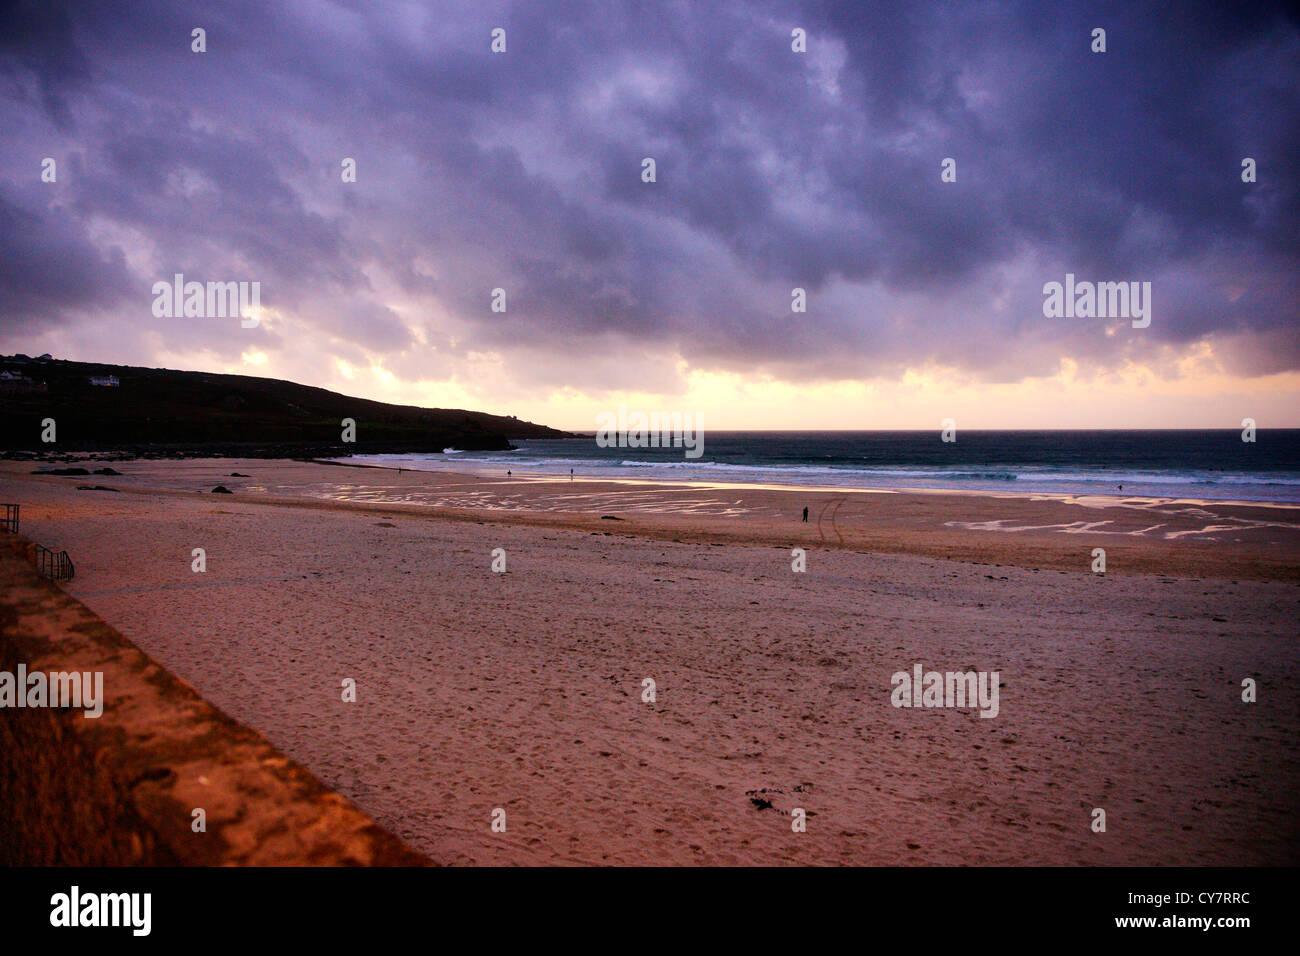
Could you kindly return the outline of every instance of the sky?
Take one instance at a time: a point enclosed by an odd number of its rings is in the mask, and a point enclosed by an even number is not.
[[[1066,428],[1300,426],[1300,20],[1282,4],[775,2],[263,2],[57,2],[0,2],[0,352],[274,377],[384,401],[511,414],[565,429],[593,430],[598,413],[618,408],[691,413],[707,428],[734,429],[985,428]],[[157,316],[155,282],[259,282],[261,312],[255,328],[229,316]],[[1121,316],[1045,316],[1046,285],[1133,281],[1150,290],[1149,326]]]

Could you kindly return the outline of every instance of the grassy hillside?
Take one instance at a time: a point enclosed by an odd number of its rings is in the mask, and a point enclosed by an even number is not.
[[[276,379],[63,361],[0,357],[0,370],[22,374],[47,387],[47,392],[25,391],[23,385],[0,381],[0,450],[56,453],[75,451],[140,451],[156,453],[287,456],[395,452],[440,452],[447,447],[469,450],[507,450],[511,438],[563,438],[566,433],[520,420],[469,411],[390,405]],[[42,444],[42,419],[56,421],[57,443]],[[356,420],[356,443],[341,442],[343,418]],[[88,378],[112,375],[120,379],[120,387],[94,387]]]

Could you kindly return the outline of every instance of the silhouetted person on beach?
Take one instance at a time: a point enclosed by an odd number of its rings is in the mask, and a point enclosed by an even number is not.
[[[807,523],[809,514],[809,510],[807,506],[803,507],[802,520],[803,523]]]

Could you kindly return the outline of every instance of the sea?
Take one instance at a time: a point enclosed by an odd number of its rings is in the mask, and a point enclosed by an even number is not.
[[[687,457],[682,447],[654,448],[600,447],[593,435],[574,439],[514,441],[515,450],[496,452],[446,450],[442,455],[357,455],[350,461],[428,470],[447,470],[518,476],[569,475],[582,478],[629,479],[850,488],[940,489],[1027,494],[1094,495],[1300,503],[1300,429],[1258,429],[1253,442],[1244,441],[1240,429],[1216,430],[961,430],[950,443],[943,441],[939,431],[867,431],[705,432],[699,457]]]

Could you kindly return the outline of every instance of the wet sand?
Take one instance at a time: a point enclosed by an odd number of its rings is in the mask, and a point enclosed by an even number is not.
[[[1085,499],[490,478],[287,462],[112,462],[123,477],[32,477],[32,463],[0,462],[0,500],[22,502],[24,534],[72,553],[79,574],[67,589],[224,710],[256,729],[415,846],[442,863],[1273,864],[1300,862],[1300,704],[1289,691],[1300,675],[1294,623],[1300,616],[1300,513],[1292,508],[1133,499]],[[892,708],[890,675],[919,663],[934,669],[999,671],[1000,714],[983,720],[974,709]],[[1241,702],[1242,678],[1259,681],[1259,703]],[[1107,575],[1090,573],[1094,547],[1107,549]],[[791,572],[793,547],[807,550],[807,573]],[[1107,833],[1090,831],[1094,807],[1107,810]],[[357,702],[339,700],[342,679],[357,680]],[[791,832],[793,808],[807,810],[807,833]],[[190,570],[194,547],[206,549],[207,572]],[[506,810],[506,833],[490,831],[493,809]],[[505,549],[507,573],[491,572],[494,548]],[[656,701],[642,701],[644,678],[656,681]],[[83,483],[120,491],[77,491]]]

